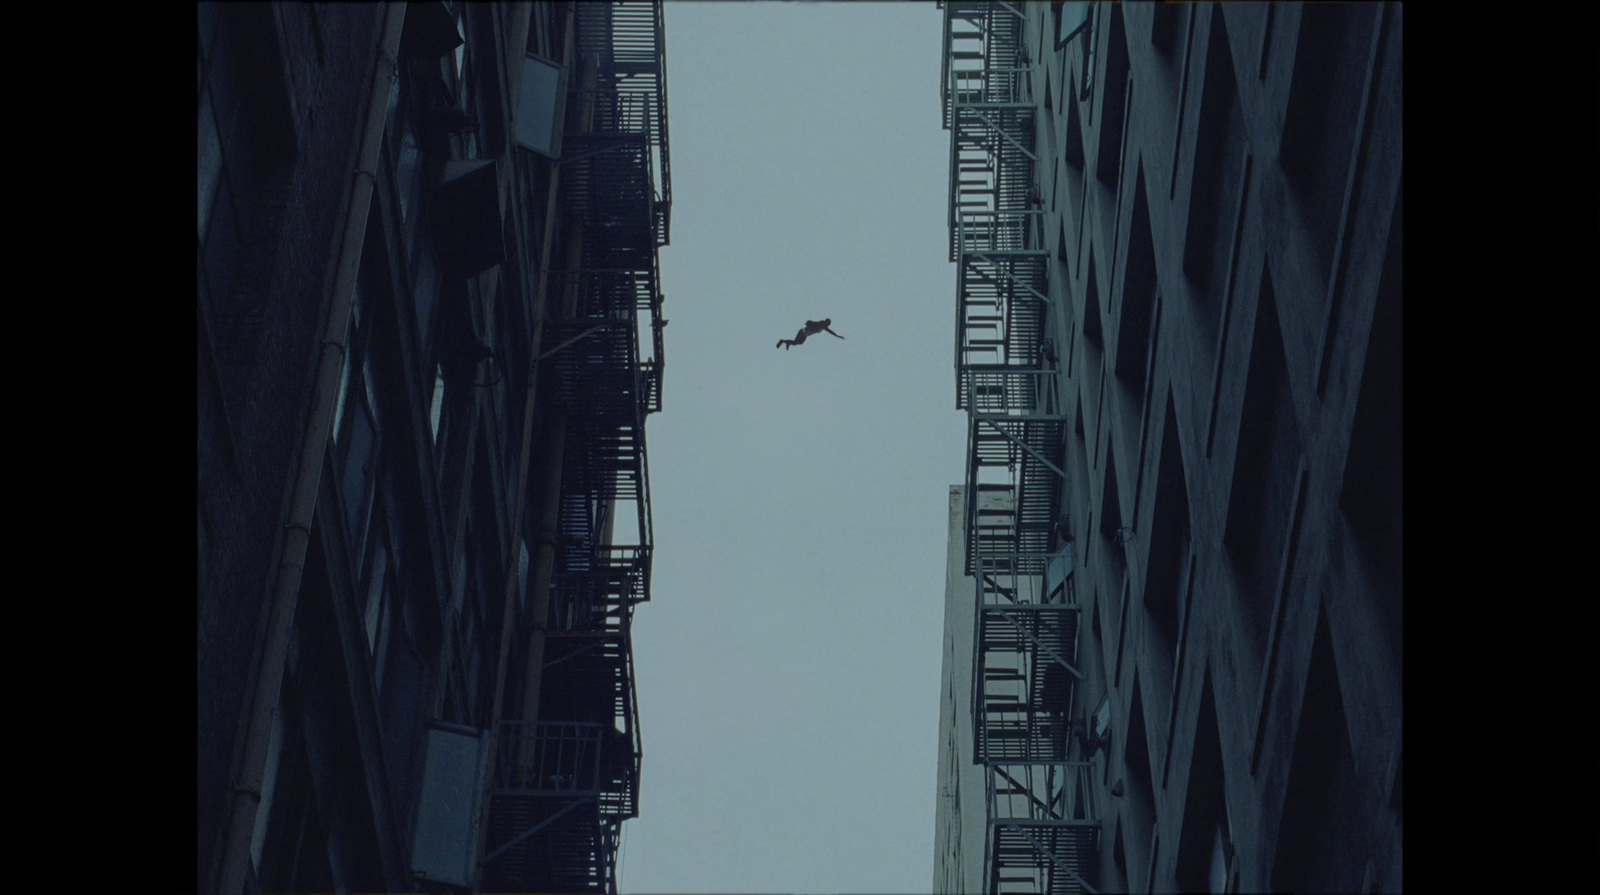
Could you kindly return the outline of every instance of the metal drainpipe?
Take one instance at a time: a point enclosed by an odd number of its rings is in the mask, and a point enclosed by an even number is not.
[[[368,221],[390,92],[397,68],[397,57],[405,16],[405,3],[388,3],[384,13],[384,25],[373,68],[370,95],[355,168],[349,176],[350,187],[344,207],[345,226],[338,239],[337,256],[309,413],[303,433],[274,562],[264,643],[254,674],[256,685],[250,697],[243,755],[235,775],[224,837],[224,848],[216,889],[225,894],[242,892],[249,872],[251,843],[264,775],[272,718],[280,696],[288,643],[304,569],[324,454],[328,443],[346,349],[353,296]]]

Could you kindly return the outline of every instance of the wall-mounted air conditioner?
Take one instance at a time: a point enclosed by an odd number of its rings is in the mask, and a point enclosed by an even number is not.
[[[430,722],[426,731],[424,763],[411,851],[411,869],[415,878],[469,888],[476,884],[479,833],[488,753],[487,733],[474,728],[441,722]]]

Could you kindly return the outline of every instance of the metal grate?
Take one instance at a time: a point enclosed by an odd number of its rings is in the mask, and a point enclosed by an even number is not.
[[[1019,556],[1019,571],[1037,574],[1045,569],[1053,527],[1058,514],[1065,432],[1065,417],[1041,414],[1011,415],[970,413],[969,420],[967,491],[968,495],[1001,495],[1002,499],[989,505],[978,499],[969,500],[967,508],[967,574],[972,574],[981,557],[991,555]]]
[[[576,41],[580,56],[592,56],[598,61],[595,127],[596,133],[628,133],[644,135],[649,145],[646,173],[659,191],[651,207],[652,229],[657,245],[669,243],[671,196],[665,49],[662,0],[638,2],[588,3],[576,5]]]
[[[1065,895],[1094,891],[1086,882],[1095,875],[1098,847],[1099,819],[1092,803],[1089,762],[1063,760],[1043,762],[995,762],[986,767],[986,809],[988,824],[985,861],[990,893]]]

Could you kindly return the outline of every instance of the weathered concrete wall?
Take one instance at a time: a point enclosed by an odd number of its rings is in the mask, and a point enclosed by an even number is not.
[[[1053,53],[1048,4],[1029,4],[1034,94],[1040,104],[1037,179],[1051,213],[1044,244],[1061,252],[1050,279],[1069,428],[1064,506],[1079,540],[1079,597],[1089,602],[1080,656],[1087,667],[1080,702],[1089,712],[1108,693],[1114,708],[1112,762],[1096,775],[1106,787],[1123,777],[1125,796],[1103,797],[1102,878],[1106,887],[1163,890],[1209,885],[1213,850],[1241,890],[1398,890],[1400,883],[1400,359],[1401,10],[1398,5],[1109,4],[1099,9],[1094,93],[1076,103],[1085,76],[1079,43]],[[1124,551],[1101,533],[1110,512],[1136,533]],[[1116,371],[1142,368],[1154,349],[1143,393]],[[1234,860],[1213,842],[1219,814],[1225,816]],[[1148,312],[1151,338],[1122,338]]]
[[[256,84],[257,89],[287,92],[292,120],[292,165],[275,252],[265,264],[269,274],[234,300],[249,303],[256,313],[248,322],[213,319],[215,367],[202,346],[197,376],[198,484],[201,537],[197,605],[197,885],[204,891],[225,809],[239,717],[249,679],[287,478],[302,429],[313,355],[325,299],[327,271],[340,208],[346,194],[378,36],[379,5],[291,4],[219,4],[220,28],[244,27],[243,39],[264,46],[281,65],[282,84]]]

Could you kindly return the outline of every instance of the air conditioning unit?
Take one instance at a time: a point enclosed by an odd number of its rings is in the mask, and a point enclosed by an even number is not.
[[[559,158],[561,154],[568,84],[568,68],[530,53],[525,57],[515,104],[514,138],[519,146],[549,158]]]
[[[472,727],[431,721],[426,729],[424,762],[411,851],[412,876],[428,881],[469,888],[476,884],[480,824],[489,750],[486,733]]]

